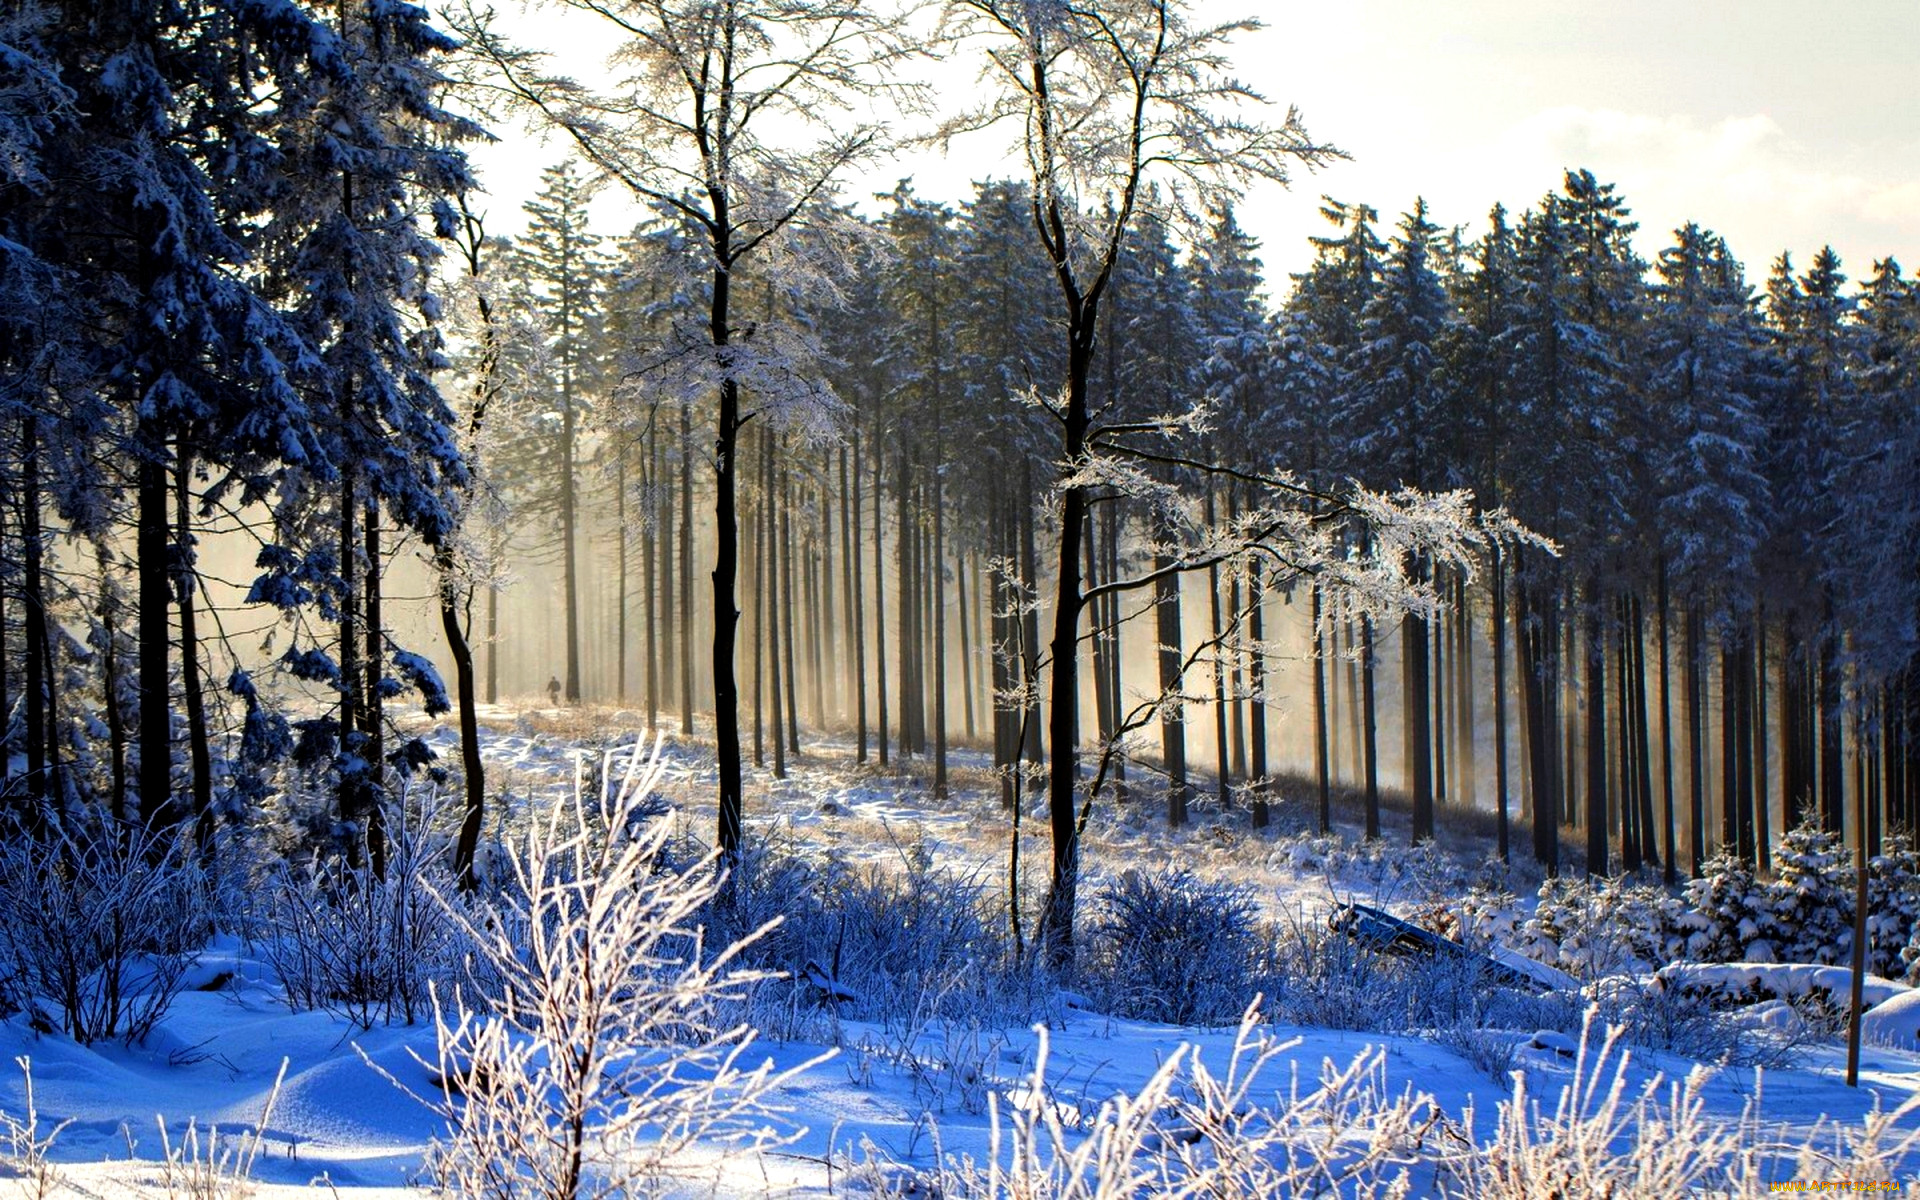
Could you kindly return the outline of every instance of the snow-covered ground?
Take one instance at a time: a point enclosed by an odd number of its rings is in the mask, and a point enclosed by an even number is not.
[[[436,1119],[367,1064],[427,1092],[433,1084],[414,1056],[435,1057],[431,1024],[359,1029],[326,1014],[289,1012],[270,968],[241,941],[223,934],[194,965],[189,987],[141,1046],[80,1046],[17,1015],[0,1025],[0,1052],[29,1062],[41,1135],[58,1126],[50,1155],[76,1195],[167,1195],[163,1145],[179,1146],[189,1123],[219,1125],[225,1146],[259,1122],[283,1063],[286,1070],[252,1170],[263,1195],[402,1195],[414,1182]],[[691,1171],[689,1194],[822,1196],[835,1194],[858,1163],[879,1164],[890,1174],[928,1169],[945,1156],[987,1156],[992,1110],[1026,1100],[1040,1035],[1032,1028],[921,1020],[906,1015],[874,1023],[828,1020],[798,1026],[838,1037],[757,1044],[781,1066],[798,1066],[832,1048],[835,1056],[803,1071],[776,1096],[794,1140],[778,1150],[713,1158]],[[952,796],[933,798],[923,763],[890,770],[854,765],[846,744],[810,745],[785,782],[755,771],[747,800],[751,824],[864,861],[895,861],[915,839],[943,860],[1005,872],[1008,824],[979,752],[956,751]],[[1253,887],[1269,912],[1315,912],[1348,895],[1391,904],[1426,903],[1473,871],[1442,856],[1336,855],[1324,843],[1254,834],[1238,814],[1212,814],[1172,835],[1145,808],[1096,815],[1088,871],[1097,880],[1141,862],[1179,861]],[[1830,1039],[1805,1046],[1785,1069],[1719,1069],[1700,1092],[1709,1116],[1734,1122],[1755,1106],[1763,1121],[1802,1141],[1824,1118],[1847,1124],[1920,1095],[1920,1053],[1869,1045],[1857,1089],[1844,1085],[1844,1046]],[[1272,1094],[1312,1088],[1324,1070],[1370,1057],[1369,1075],[1386,1094],[1423,1093],[1453,1121],[1472,1109],[1482,1131],[1513,1083],[1429,1036],[1354,1032],[1277,1024],[1263,1031],[1285,1045],[1264,1076]],[[1048,1006],[1047,1098],[1077,1118],[1119,1091],[1136,1091],[1181,1042],[1218,1071],[1233,1050],[1234,1030],[1179,1028],[1090,1012],[1070,996]],[[491,713],[485,740],[491,787],[526,803],[571,787],[582,740],[604,746],[640,732],[628,713],[586,739],[574,715]],[[1576,1070],[1563,1034],[1489,1034],[1508,1043],[1478,1062],[1512,1062],[1533,1097],[1554,1097]],[[698,745],[671,745],[662,790],[696,833],[709,826],[711,759]],[[1671,1055],[1633,1050],[1627,1064],[1630,1093],[1659,1075],[1679,1081],[1698,1065]],[[0,1112],[26,1119],[25,1073],[0,1071]],[[1043,870],[1044,851],[1027,851],[1033,872]],[[445,750],[453,736],[443,728],[432,735]]]

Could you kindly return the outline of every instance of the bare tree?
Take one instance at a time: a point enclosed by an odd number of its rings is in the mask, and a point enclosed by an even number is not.
[[[735,656],[738,553],[736,453],[742,428],[757,415],[823,433],[831,395],[795,365],[805,339],[799,329],[737,313],[733,292],[748,269],[789,296],[833,294],[829,271],[851,257],[830,250],[841,215],[829,202],[836,181],[883,146],[883,127],[864,114],[878,96],[912,94],[892,73],[914,50],[901,22],[857,0],[553,0],[604,20],[613,45],[606,83],[595,86],[545,72],[541,53],[509,44],[471,0],[452,21],[486,71],[485,84],[509,106],[564,131],[601,172],[686,229],[703,251],[705,279],[687,281],[702,310],[697,321],[680,324],[656,357],[659,373],[678,382],[686,398],[712,395],[716,536],[712,662],[719,763],[718,842],[727,855],[738,847],[742,822],[741,759]]]
[[[1010,125],[1031,179],[1031,224],[1058,286],[1067,347],[1065,377],[1055,395],[1034,397],[1061,430],[1053,506],[1058,531],[1052,634],[1046,659],[1051,881],[1038,939],[1055,964],[1071,964],[1079,841],[1119,744],[1108,743],[1083,797],[1078,793],[1080,622],[1087,607],[1110,596],[1150,589],[1177,575],[1258,561],[1273,584],[1316,575],[1327,592],[1365,611],[1433,605],[1432,588],[1406,574],[1411,551],[1466,565],[1468,546],[1483,537],[1470,520],[1464,496],[1317,495],[1290,478],[1227,468],[1198,449],[1214,413],[1205,396],[1184,409],[1140,419],[1122,417],[1089,396],[1088,380],[1103,303],[1134,223],[1150,217],[1197,234],[1203,213],[1220,211],[1257,179],[1285,183],[1294,165],[1323,165],[1341,153],[1310,138],[1296,109],[1275,124],[1248,115],[1263,99],[1227,72],[1227,48],[1234,36],[1258,28],[1252,20],[1195,26],[1180,0],[950,0],[948,25],[959,45],[979,45],[988,99],[942,128],[945,140]],[[1159,514],[1151,569],[1090,583],[1081,569],[1088,507],[1120,495]],[[1223,476],[1243,484],[1249,503],[1225,521],[1205,521],[1191,492],[1192,481]],[[1366,555],[1350,557],[1342,534],[1356,523],[1374,530]],[[1179,696],[1150,701],[1119,725],[1123,737]],[[1242,613],[1219,636],[1239,636]]]

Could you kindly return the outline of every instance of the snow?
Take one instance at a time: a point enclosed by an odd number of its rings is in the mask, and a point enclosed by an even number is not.
[[[1897,993],[1871,1006],[1862,1016],[1862,1039],[1873,1044],[1920,1051],[1920,991],[1909,990]]]
[[[287,1070],[254,1172],[262,1197],[409,1197],[437,1122],[420,1104],[380,1077],[374,1066],[427,1095],[434,1084],[417,1058],[435,1057],[431,1024],[358,1029],[332,1015],[289,1012],[269,965],[242,942],[222,936],[194,963],[186,990],[143,1046],[80,1046],[62,1035],[35,1031],[24,1014],[0,1022],[0,1059],[28,1059],[43,1129],[67,1120],[52,1153],[67,1178],[96,1196],[138,1195],[156,1188],[162,1119],[175,1145],[190,1121],[219,1124],[224,1136],[257,1122],[283,1062]],[[795,1140],[748,1156],[706,1155],[693,1167],[692,1194],[827,1196],[845,1191],[848,1167],[869,1159],[900,1177],[932,1168],[944,1156],[984,1158],[991,1143],[990,1109],[1025,1097],[1041,1034],[1034,1029],[914,1018],[869,1022],[827,1017],[764,1035],[754,1051],[789,1069],[836,1048],[834,1057],[804,1070],[776,1096]],[[917,835],[939,855],[995,857],[1005,849],[981,828],[997,824],[997,798],[985,789],[939,801],[915,772],[852,767],[844,747],[813,747],[786,782],[754,774],[752,819],[872,860],[897,859],[902,841]],[[1262,1031],[1285,1046],[1264,1078],[1267,1096],[1374,1054],[1385,1094],[1426,1093],[1445,1114],[1488,1113],[1513,1094],[1508,1069],[1524,1075],[1529,1096],[1552,1097],[1575,1080],[1580,1043],[1560,1029],[1482,1031],[1512,1050],[1493,1066],[1420,1033],[1384,1034],[1275,1023]],[[1825,1118],[1848,1123],[1920,1095],[1920,993],[1872,978],[1862,1088],[1845,1087],[1843,1046],[1816,1039],[1793,1065],[1767,1071],[1720,1068],[1702,1092],[1709,1115],[1733,1123],[1757,1097],[1761,1119],[1807,1135]],[[1233,1029],[1177,1027],[1108,1016],[1086,995],[1061,991],[1048,1009],[1047,1096],[1077,1120],[1119,1092],[1139,1089],[1178,1045],[1190,1042],[1210,1068],[1222,1069],[1235,1044]],[[1290,850],[1217,824],[1170,836],[1151,816],[1116,812],[1090,845],[1089,876],[1128,862],[1205,850],[1257,887],[1271,911],[1319,912],[1330,904],[1328,883],[1355,888],[1379,863],[1348,857],[1343,876],[1322,853],[1297,869]],[[596,753],[522,719],[486,733],[484,756],[506,789],[528,803],[567,785]],[[1850,981],[1845,968],[1742,963],[1674,965],[1660,974],[1671,985],[1800,997],[1817,988],[1843,996]],[[698,747],[669,745],[665,798],[697,807],[706,793],[712,760]],[[1686,1077],[1698,1064],[1673,1054],[1634,1049],[1625,1066],[1627,1088]],[[0,1112],[24,1114],[24,1080],[18,1071],[0,1071]],[[1505,951],[1500,960],[1568,991],[1571,977]],[[1749,1018],[1776,1029],[1798,1020],[1785,1005],[1756,1005]],[[983,765],[977,752],[955,755],[956,780]],[[437,727],[423,732],[444,750],[453,735]],[[842,987],[823,966],[816,991]]]
[[[1683,994],[1709,994],[1731,1000],[1793,999],[1823,994],[1828,1000],[1844,1003],[1851,993],[1852,973],[1849,968],[1827,965],[1738,962],[1734,963],[1677,963],[1661,969],[1655,977],[1665,984],[1682,990]],[[1906,985],[1869,974],[1863,982],[1863,1002],[1869,1009],[1911,990]]]

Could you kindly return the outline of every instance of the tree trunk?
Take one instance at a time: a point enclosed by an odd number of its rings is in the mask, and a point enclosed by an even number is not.
[[[171,765],[171,714],[169,676],[169,608],[172,574],[170,561],[168,491],[159,438],[141,439],[149,449],[137,466],[138,531],[136,537],[139,584],[138,628],[140,679],[140,819],[149,831],[172,830],[183,818],[172,796]],[[29,629],[28,642],[33,649],[49,645],[43,596],[31,596],[27,606],[28,620],[42,623]],[[38,591],[43,573],[37,561],[38,529],[30,534],[29,586]],[[27,509],[37,524],[37,500],[35,496]],[[39,683],[50,690],[53,680],[50,671]]]
[[[877,419],[873,441],[872,479],[873,485],[872,515],[873,519],[875,647],[877,719],[874,730],[877,741],[877,760],[883,767],[889,763],[889,725],[887,664],[883,500],[883,440]]]
[[[30,413],[22,417],[22,456],[21,536],[24,561],[22,585],[23,693],[26,743],[26,828],[35,835],[46,830],[48,801],[58,790],[50,786],[47,748],[54,739],[55,722],[51,704],[50,629],[45,602],[45,576],[39,477],[40,460],[37,418]],[[143,561],[141,579],[141,770],[141,820],[150,827],[165,813],[154,801],[163,793],[150,790],[148,762],[154,742],[149,741],[147,686],[153,681],[146,655],[148,584]],[[141,527],[141,550],[146,553],[146,527]],[[143,489],[147,479],[143,463],[140,476]],[[166,754],[152,755],[164,764]],[[7,714],[0,711],[0,721],[7,721]]]
[[[1209,631],[1213,647],[1211,651],[1217,787],[1217,798],[1223,813],[1228,809],[1230,800],[1228,711],[1227,707],[1225,657],[1221,642],[1224,633],[1221,609],[1219,569],[1217,563],[1208,566]],[[1213,482],[1209,478],[1205,496],[1205,517],[1209,529],[1215,525],[1215,499]]]
[[[1380,801],[1378,769],[1376,686],[1375,676],[1377,659],[1372,618],[1364,614],[1361,619],[1361,689],[1362,736],[1359,740],[1363,748],[1363,777],[1365,800],[1365,838],[1370,841],[1381,838]]]
[[[1704,702],[1702,615],[1697,603],[1689,602],[1685,616],[1684,676],[1686,696],[1689,762],[1690,876],[1699,878],[1706,855],[1705,823]]]
[[[1603,878],[1610,874],[1608,804],[1606,655],[1602,600],[1597,582],[1590,582],[1587,589],[1586,690],[1586,752],[1587,872],[1589,877]]]
[[[211,866],[214,850],[214,813],[212,799],[212,769],[199,656],[194,593],[198,584],[191,516],[190,457],[184,446],[176,447],[174,474],[176,509],[175,598],[179,614],[183,705],[187,717],[192,811],[194,815],[196,844],[203,863]]]
[[[847,593],[851,598],[848,616],[848,632],[853,654],[852,679],[855,704],[857,760],[864,763],[868,756],[868,698],[866,672],[865,612],[860,551],[862,539],[859,430],[857,420],[853,426],[851,453],[842,453],[842,477],[850,491],[842,510],[843,520],[851,522],[851,533],[846,539],[843,561],[849,578]]]
[[[1492,549],[1492,575],[1489,611],[1492,627],[1493,681],[1495,751],[1497,843],[1498,854],[1503,863],[1510,862],[1510,814],[1506,698],[1506,595],[1505,562],[1501,545],[1496,542]]]
[[[1317,579],[1310,583],[1310,620],[1312,624],[1315,757],[1316,762],[1318,831],[1324,835],[1331,829],[1330,801],[1330,784],[1329,717],[1327,702],[1324,620],[1321,584]],[[1369,837],[1377,836],[1377,815],[1369,826]]]
[[[735,592],[738,566],[738,532],[736,520],[735,465],[732,460],[739,436],[738,385],[728,382],[734,396],[731,405],[722,397],[722,422],[727,422],[729,409],[733,415],[716,446],[716,484],[723,495],[716,495],[716,515],[726,526],[715,534],[728,544],[719,557],[724,559],[725,597],[721,597],[721,564],[716,561],[714,618],[715,624],[713,670],[717,694],[722,673],[726,674],[730,703],[737,705],[734,659],[738,614]],[[680,494],[682,515],[679,544],[680,692],[683,736],[692,736],[696,703],[692,648],[695,641],[695,617],[693,601],[693,530],[691,405],[682,405]],[[738,757],[738,707],[731,716],[736,761]],[[719,625],[729,624],[724,639],[727,658],[721,663],[722,638]],[[715,310],[720,308],[717,283]],[[732,847],[722,846],[731,855]]]
[[[771,432],[762,430],[762,469],[764,509],[761,532],[764,544],[765,577],[760,608],[766,637],[768,693],[775,778],[787,778],[787,742],[782,683],[781,564],[783,553],[778,533],[781,501],[775,468],[775,454]]]
[[[1659,699],[1662,776],[1664,851],[1664,881],[1670,889],[1677,883],[1677,857],[1673,759],[1673,742],[1671,734],[1670,674],[1670,600],[1665,557],[1659,563],[1657,589],[1657,627],[1659,643],[1659,668],[1660,684]]]
[[[739,614],[736,598],[739,535],[736,513],[736,476],[742,420],[738,384],[730,374],[722,377],[714,454],[715,476],[715,564],[713,572],[713,608],[712,676],[718,781],[717,842],[721,856],[730,863],[737,861],[743,833],[743,777],[735,648]],[[710,309],[710,337],[715,348],[727,346],[730,335],[729,295],[732,255],[723,238],[716,238]],[[683,666],[683,736],[691,734],[691,663]],[[690,540],[683,529],[682,543],[683,587],[688,587],[691,557]],[[683,509],[691,513],[691,485],[683,457],[682,489]],[[689,416],[682,405],[683,456],[690,442]],[[729,228],[724,208],[716,213],[716,228]],[[682,653],[684,663],[691,653]]]
[[[385,634],[382,610],[383,564],[381,516],[378,498],[370,491],[365,507],[366,576],[364,581],[366,650],[364,667],[365,697],[360,713],[367,754],[366,794],[367,838],[371,867],[377,880],[386,878],[385,806],[384,699],[382,694]]]
[[[1171,570],[1174,561],[1164,554],[1156,554],[1153,567],[1163,575],[1155,584],[1156,634],[1158,648],[1159,686],[1162,698],[1161,719],[1162,755],[1168,779],[1167,816],[1169,825],[1177,828],[1187,822],[1188,790],[1184,713],[1184,703],[1176,697],[1182,689],[1182,621],[1179,579]]]
[[[789,753],[797,757],[800,752],[797,689],[795,620],[795,588],[793,564],[795,553],[792,526],[793,491],[790,471],[783,448],[776,456],[776,486],[779,496],[778,536],[780,563],[780,601],[777,611],[783,648],[787,744]]]
[[[1406,718],[1412,804],[1411,841],[1416,844],[1433,838],[1435,829],[1431,716],[1430,701],[1432,690],[1430,677],[1429,626],[1425,618],[1409,614],[1403,623],[1404,659],[1407,669],[1402,691],[1407,701]],[[1416,566],[1416,577],[1425,579],[1424,563]]]
[[[564,697],[568,704],[579,704],[583,698],[579,633],[579,585],[577,565],[577,500],[575,484],[575,463],[576,415],[574,409],[571,367],[563,367],[561,376],[562,402],[560,509],[562,532],[565,651]],[[377,565],[369,563],[370,574],[377,570]]]
[[[1255,828],[1267,828],[1271,819],[1269,796],[1271,782],[1269,776],[1267,753],[1265,661],[1261,648],[1264,636],[1265,595],[1259,560],[1255,559],[1249,577],[1249,608],[1250,638],[1248,670],[1250,734],[1250,770],[1253,783],[1253,823]]]

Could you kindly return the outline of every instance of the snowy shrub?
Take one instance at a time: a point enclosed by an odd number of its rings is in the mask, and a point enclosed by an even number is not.
[[[1152,1195],[1254,1200],[1291,1196],[1334,1195],[1358,1198],[1408,1195],[1408,1169],[1416,1165],[1423,1137],[1438,1115],[1430,1099],[1386,1087],[1383,1051],[1369,1051],[1342,1068],[1328,1062],[1314,1084],[1279,1095],[1265,1091],[1262,1074],[1287,1047],[1264,1035],[1248,1012],[1222,1074],[1217,1074],[1190,1045],[1177,1048],[1137,1092],[1119,1094],[1090,1113],[1055,1098],[1046,1080],[1047,1048],[1044,1026],[1033,1072],[1024,1087],[992,1099],[989,1147],[983,1161],[965,1157],[945,1163],[935,1180],[915,1180],[895,1194],[1035,1200],[1125,1200]]]
[[[1855,893],[1855,874],[1846,847],[1836,835],[1805,822],[1785,835],[1774,855],[1776,876],[1764,889],[1765,917],[1760,926],[1771,944],[1778,962],[1834,964],[1850,961]]]
[[[1721,962],[1746,961],[1779,961],[1771,942],[1770,906],[1768,897],[1749,866],[1732,853],[1722,850],[1702,864],[1702,874],[1685,885],[1685,906],[1677,921],[1683,936],[1680,957],[1698,961]]]
[[[1920,929],[1920,854],[1907,834],[1895,833],[1885,840],[1882,852],[1869,860],[1868,949],[1868,971],[1889,978],[1900,978],[1909,970],[1905,952]]]
[[[1537,960],[1558,967],[1579,978],[1590,980],[1620,973],[1650,971],[1672,959],[1678,940],[1678,909],[1671,897],[1660,887],[1635,883],[1624,877],[1594,880],[1561,876],[1542,882],[1534,915],[1517,929],[1512,948]]]
[[[717,1020],[721,1005],[756,977],[739,967],[739,943],[710,953],[696,921],[722,879],[711,858],[683,871],[662,867],[673,835],[669,821],[641,819],[661,772],[657,755],[643,772],[632,763],[617,784],[610,776],[597,798],[578,790],[539,820],[508,854],[512,880],[495,909],[482,915],[448,899],[445,916],[462,928],[495,986],[485,1007],[442,995],[436,1009],[438,1094],[420,1097],[446,1122],[446,1132],[426,1153],[425,1173],[444,1194],[499,1200],[567,1200],[654,1195],[695,1145],[751,1148],[779,1142],[763,1104],[771,1089],[792,1077],[752,1063],[753,1030]]]
[[[0,853],[0,962],[8,1003],[16,1010],[51,1005],[68,1035],[83,1044],[119,1038],[131,1044],[141,1041],[167,1013],[209,929],[204,876],[190,842],[183,839],[109,830],[94,836],[63,833],[13,840]]]
[[[438,895],[454,895],[454,881],[445,860],[444,847],[407,822],[402,805],[388,812],[385,871],[377,874],[368,863],[353,865],[336,858],[303,871],[285,863],[275,864],[264,882],[257,935],[259,951],[281,980],[285,1001],[296,1011],[325,1011],[367,1029],[378,1023],[414,1023],[430,1014],[429,983],[453,979],[466,948]]]
[[[1253,996],[1260,943],[1252,894],[1245,887],[1208,881],[1183,868],[1150,872],[1130,870],[1095,893],[1081,965],[1084,983],[1116,1014],[1179,1024],[1218,1023],[1242,1012]]]

